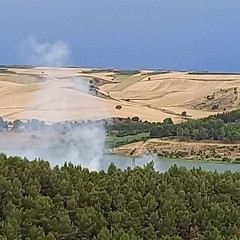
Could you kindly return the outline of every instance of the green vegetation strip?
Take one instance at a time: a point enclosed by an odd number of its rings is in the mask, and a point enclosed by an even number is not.
[[[183,141],[188,140],[194,140],[198,141],[203,140],[218,140],[227,143],[236,143],[240,142],[240,110],[237,110],[226,113],[213,115],[208,117],[196,120],[189,120],[183,123],[177,124],[173,124],[170,118],[164,120],[163,123],[156,125],[151,129],[150,136],[151,138],[157,137],[157,138],[174,136]]]
[[[139,133],[141,134],[132,135],[128,135],[120,137],[114,136],[107,136],[106,138],[106,142],[107,146],[112,147],[116,147],[127,144],[136,142],[148,140],[149,138],[149,133]]]

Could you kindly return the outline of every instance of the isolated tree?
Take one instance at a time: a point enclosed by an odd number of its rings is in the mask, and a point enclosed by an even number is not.
[[[89,82],[90,85],[93,85],[93,80],[90,79]]]
[[[184,117],[186,117],[187,116],[187,112],[185,111],[184,111],[180,114]]]
[[[219,104],[215,104],[212,106],[212,110],[215,110],[219,108]]]
[[[122,107],[121,105],[117,105],[115,108],[119,110],[123,108]]]
[[[133,118],[132,116],[132,121],[135,121],[137,122],[141,119],[137,116],[134,116]]]

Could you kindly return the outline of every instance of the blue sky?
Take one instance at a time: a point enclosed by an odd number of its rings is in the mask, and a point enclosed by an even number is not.
[[[66,64],[91,67],[142,68],[225,71],[240,72],[240,0],[195,0],[93,0],[0,0],[1,11],[0,18],[0,64],[35,64],[29,55],[29,60],[24,53],[30,51],[24,43],[30,36],[34,36],[40,44],[54,44],[59,41],[65,42],[72,53]]]

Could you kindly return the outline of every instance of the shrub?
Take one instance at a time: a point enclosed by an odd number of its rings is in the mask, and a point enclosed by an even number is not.
[[[121,105],[117,105],[115,108],[119,110],[123,108],[122,107]]]
[[[186,115],[187,117],[187,112],[185,111],[184,111],[180,114],[185,117]]]
[[[222,161],[225,162],[230,162],[231,160],[231,159],[225,156],[225,157],[222,158]]]
[[[219,108],[219,104],[215,104],[212,106],[212,110],[215,110]]]
[[[136,121],[136,122],[140,120],[141,119],[137,116],[133,116],[135,117],[132,117],[132,121]]]

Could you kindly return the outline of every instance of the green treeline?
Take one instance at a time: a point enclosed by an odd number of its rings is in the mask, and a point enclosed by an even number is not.
[[[150,132],[150,137],[168,137],[173,136],[177,137],[181,140],[204,140],[208,139],[213,140],[220,140],[232,143],[240,141],[240,110],[237,110],[227,113],[213,115],[208,117],[196,120],[189,120],[183,123],[173,125],[171,119],[165,119],[162,123],[155,126]]]
[[[142,122],[138,120],[136,121],[130,121],[132,120],[126,121],[118,122],[111,124],[106,125],[107,134],[110,135],[114,135],[117,137],[122,137],[130,135],[135,135],[143,133],[149,133],[151,130],[155,125],[155,123],[146,122]]]
[[[145,133],[149,133],[149,138],[153,138],[172,137],[177,138],[184,141],[191,140],[218,140],[227,142],[231,143],[235,143],[240,141],[240,110],[236,110],[226,113],[218,114],[214,115],[204,118],[195,120],[189,119],[185,122],[177,124],[174,124],[171,118],[166,118],[163,122],[151,123],[147,121],[143,122],[136,116],[132,121],[131,119],[107,125],[106,126],[107,134],[111,136],[121,137],[126,136],[135,135]],[[139,139],[139,141],[143,141],[147,140],[146,136],[145,138]]]
[[[190,239],[201,240],[205,239],[212,240],[236,240],[240,238],[240,172],[232,173],[228,171],[224,173],[208,172],[198,169],[188,170],[174,166],[164,173],[155,172],[152,162],[143,168],[137,167],[133,169],[119,170],[112,163],[107,171],[93,172],[70,163],[63,166],[51,168],[48,162],[41,160],[30,161],[16,157],[7,157],[1,153],[0,158],[0,239],[13,240],[23,239],[34,240],[73,239],[124,240],[172,240]]]

